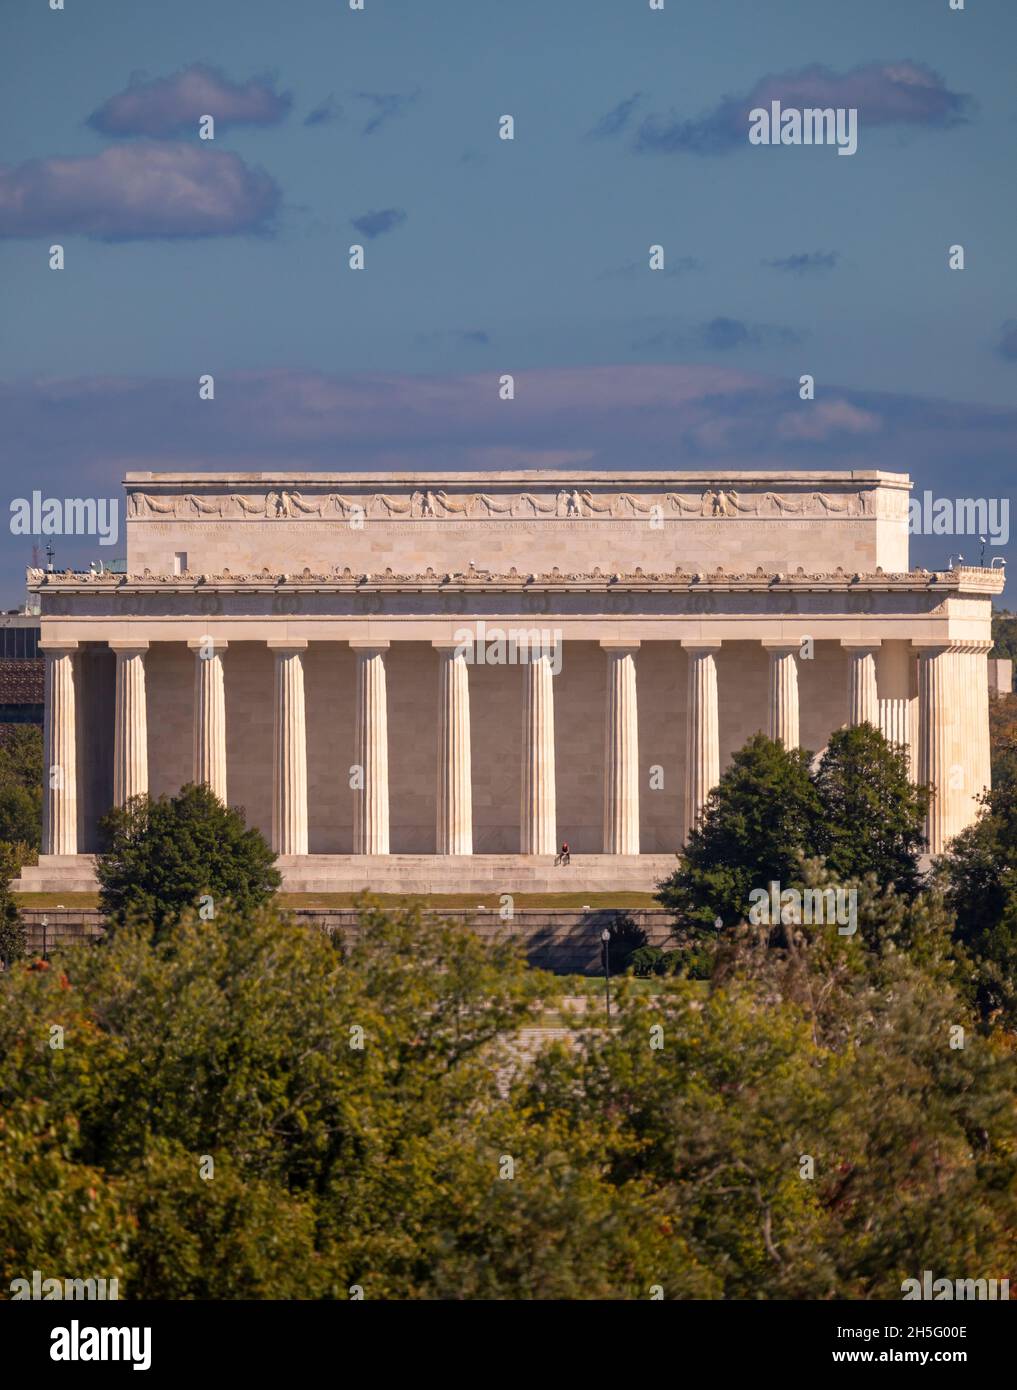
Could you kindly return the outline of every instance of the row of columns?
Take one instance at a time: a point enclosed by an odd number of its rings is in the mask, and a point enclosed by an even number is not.
[[[274,701],[272,843],[277,855],[298,856],[308,853],[307,750],[303,659],[307,640],[269,640],[274,656]],[[603,641],[607,665],[605,724],[603,850],[609,855],[639,854],[639,738],[635,656],[640,643]],[[386,642],[352,641],[356,662],[354,852],[367,855],[389,854],[389,813]],[[439,724],[436,811],[436,852],[446,855],[471,855],[473,842],[469,663],[460,647],[434,642],[439,658]],[[549,855],[557,849],[553,670],[549,654],[533,654],[523,668],[520,852]],[[77,854],[74,644],[43,644],[46,656],[44,854]],[[695,826],[720,775],[719,709],[716,657],[720,642],[682,641],[688,656],[685,827]],[[113,768],[113,795],[116,806],[148,790],[146,643],[112,641],[116,662]],[[195,654],[193,745],[193,781],[207,784],[223,802],[227,801],[224,640],[205,638],[188,644]],[[942,643],[920,647],[918,779],[941,789],[950,773],[947,719],[956,671],[949,661],[958,648]],[[769,653],[768,732],[790,749],[799,746],[798,643],[763,642]],[[875,659],[879,644],[842,643],[849,651],[849,719],[879,726],[882,702],[877,697]],[[910,703],[906,666],[904,689],[889,705],[895,730],[883,731],[908,743],[907,710]],[[944,831],[936,806],[935,797],[928,828],[931,852],[943,849]]]

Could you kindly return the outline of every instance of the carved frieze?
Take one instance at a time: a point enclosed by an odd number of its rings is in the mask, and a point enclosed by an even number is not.
[[[288,520],[366,517],[389,520],[628,519],[663,517],[735,518],[742,516],[762,518],[861,517],[872,515],[872,494],[866,491],[777,493],[769,490],[743,493],[730,489],[709,488],[697,494],[608,492],[563,488],[543,496],[526,490],[515,494],[451,493],[441,489],[419,489],[401,496],[377,492],[351,496],[327,492],[308,496],[294,490],[271,490],[260,497],[234,493],[217,497],[190,493],[177,496],[160,496],[133,489],[129,494],[129,514],[132,519],[161,518],[193,519],[214,518]]]

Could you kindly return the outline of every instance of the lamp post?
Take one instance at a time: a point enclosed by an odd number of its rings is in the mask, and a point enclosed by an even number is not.
[[[609,954],[610,932],[606,926],[601,934],[605,981],[605,1000],[607,1017],[610,1017],[610,994],[609,990],[610,968],[610,958]]]

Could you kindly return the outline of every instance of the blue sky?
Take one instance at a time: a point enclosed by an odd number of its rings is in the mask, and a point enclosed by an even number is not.
[[[944,496],[1009,496],[1014,472],[1017,290],[1014,285],[1017,7],[1009,0],[971,0],[957,13],[946,0],[667,0],[659,13],[642,0],[370,0],[356,13],[342,0],[173,0],[66,0],[62,13],[25,0],[0,17],[0,458],[11,497],[34,485],[53,495],[115,494],[125,468],[578,466],[903,468]],[[833,148],[756,148],[730,133],[752,95],[800,91],[859,104],[858,153],[841,158]],[[1,547],[0,598],[18,601],[26,542],[9,536]],[[217,114],[216,140],[200,142],[190,113],[195,99]],[[68,538],[57,558],[79,564],[96,546]],[[939,538],[914,547],[927,564],[956,548]],[[517,401],[497,402],[499,373],[517,375]],[[215,373],[216,402],[198,402],[197,376]],[[366,271],[347,269],[350,242],[366,245]],[[817,401],[798,402],[797,378],[815,375]],[[948,271],[947,247],[964,244],[967,269]],[[650,244],[664,245],[665,272],[646,269]],[[48,247],[65,245],[66,270],[49,270]],[[498,118],[513,114],[516,140],[498,140]]]

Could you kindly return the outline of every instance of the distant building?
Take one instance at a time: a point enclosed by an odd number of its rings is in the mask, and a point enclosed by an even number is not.
[[[1013,663],[1011,659],[992,658],[988,659],[988,678],[990,694],[999,699],[1013,692]]]
[[[39,650],[41,624],[38,613],[0,613],[0,724],[42,724],[44,703],[44,659]]]
[[[990,772],[988,675],[993,600],[1005,585],[1001,571],[968,566],[932,573],[909,565],[907,476],[869,471],[780,473],[459,473],[422,482],[409,474],[129,474],[126,573],[31,571],[28,589],[41,603],[46,679],[45,765],[62,773],[47,784],[41,863],[23,870],[23,889],[93,888],[98,817],[135,794],[204,782],[271,838],[288,889],[421,891],[552,890],[562,882],[554,851],[566,837],[586,888],[650,888],[665,875],[732,755],[759,728],[791,747],[823,748],[832,729],[868,721],[908,748],[914,777],[934,787],[926,830],[933,854],[975,818]]]

